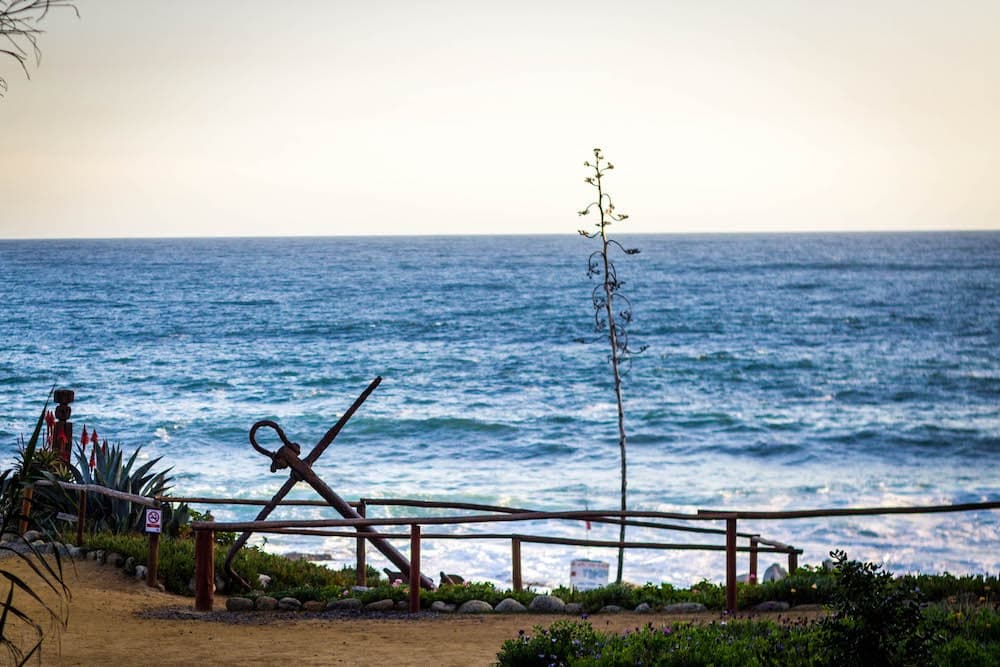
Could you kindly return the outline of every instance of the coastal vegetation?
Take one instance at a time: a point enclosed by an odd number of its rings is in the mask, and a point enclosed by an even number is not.
[[[632,322],[632,303],[620,290],[625,282],[619,279],[611,253],[617,250],[627,255],[637,254],[639,249],[625,247],[619,242],[608,237],[608,228],[612,223],[625,221],[629,215],[615,212],[615,206],[610,194],[605,191],[603,180],[615,166],[605,159],[600,148],[594,148],[594,162],[585,161],[584,166],[593,170],[593,174],[584,180],[596,190],[596,199],[577,213],[584,217],[596,210],[599,220],[594,224],[598,231],[578,230],[581,236],[600,239],[600,248],[589,255],[587,275],[600,281],[593,289],[591,297],[596,331],[606,332],[610,347],[609,361],[611,366],[616,403],[620,464],[620,509],[627,512],[627,445],[622,388],[623,369],[627,370],[633,351],[629,344],[627,326]],[[621,584],[623,575],[624,546],[618,548],[616,583]],[[620,523],[619,542],[624,542],[626,529],[625,524]]]
[[[779,616],[776,620],[725,617],[707,624],[680,623],[660,626],[648,624],[620,634],[597,631],[587,620],[561,620],[546,628],[539,626],[504,643],[497,656],[499,666],[562,665],[571,666],[612,665],[799,665],[803,666],[932,665],[994,665],[1000,663],[1000,614],[997,610],[996,578],[975,581],[978,590],[950,595],[947,599],[929,604],[919,582],[929,583],[933,578],[893,577],[876,565],[848,560],[844,552],[834,552],[836,566],[825,602],[826,616],[811,622]],[[955,583],[955,578],[946,576],[937,583]]]

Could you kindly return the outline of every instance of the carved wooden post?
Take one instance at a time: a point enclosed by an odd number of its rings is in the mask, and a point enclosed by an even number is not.
[[[758,570],[758,557],[759,535],[750,536],[749,571],[748,580],[750,585],[755,585],[759,582],[757,576]]]
[[[358,536],[356,548],[356,585],[361,586],[367,586],[366,539]],[[366,517],[366,502],[362,497],[357,506],[357,512],[362,517]],[[358,529],[367,531],[367,528],[360,528]]]
[[[788,574],[793,575],[798,568],[798,552],[793,547],[788,553]]]
[[[521,539],[516,537],[511,540],[512,552],[512,586],[514,591],[522,591],[521,553]]]
[[[85,490],[80,490],[79,493],[78,509],[76,546],[83,546],[83,540],[86,517],[87,493]]]
[[[726,518],[726,608],[729,613],[735,613],[737,607],[736,564],[737,518]]]
[[[68,421],[71,415],[71,409],[69,404],[73,402],[75,395],[73,390],[62,388],[54,391],[53,396],[56,403],[55,414],[57,421],[54,428],[52,446],[64,463],[69,464],[71,459],[73,432],[73,424]]]
[[[421,530],[419,524],[411,524],[411,546],[409,580],[409,609],[410,613],[417,613],[420,609],[420,535]]]
[[[207,529],[195,530],[195,607],[196,611],[212,611],[214,603],[214,531]]]

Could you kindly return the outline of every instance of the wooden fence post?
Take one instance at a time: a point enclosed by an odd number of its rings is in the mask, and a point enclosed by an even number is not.
[[[726,610],[731,614],[736,612],[737,604],[736,569],[736,564],[737,518],[726,518]]]
[[[798,569],[798,553],[793,547],[788,553],[788,574],[791,575]]]
[[[33,487],[29,487],[24,488],[21,510],[21,516],[19,522],[19,534],[24,535],[29,529],[29,521],[31,512],[33,493]]]
[[[757,572],[758,574],[758,557],[759,535],[750,536],[749,569],[748,581],[750,585],[757,585],[758,581]]]
[[[521,542],[520,538],[514,537],[511,542],[512,552],[512,585],[514,591],[522,591],[521,550]]]
[[[78,504],[76,547],[83,546],[84,531],[86,519],[87,499],[87,492],[84,490],[80,490],[78,494],[79,499]]]
[[[149,587],[158,587],[158,552],[160,533],[154,533],[152,532],[148,534],[147,574],[146,582]]]
[[[214,531],[207,529],[195,530],[195,611],[212,611],[214,603]]]
[[[420,534],[421,530],[419,524],[411,524],[411,546],[409,580],[409,609],[410,613],[417,613],[420,609],[420,593],[421,583],[420,570]]]
[[[361,586],[367,586],[366,539],[358,536],[356,548],[356,585]],[[366,503],[363,498],[359,500],[357,508],[358,514],[362,517],[366,517]],[[367,527],[363,530],[367,531]]]

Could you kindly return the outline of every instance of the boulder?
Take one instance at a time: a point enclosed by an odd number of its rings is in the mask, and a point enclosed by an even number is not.
[[[784,611],[788,610],[790,606],[788,602],[780,601],[764,601],[754,606],[752,610],[762,612],[769,612]]]
[[[392,611],[395,607],[395,602],[391,599],[386,598],[365,605],[365,609],[369,611]]]
[[[519,613],[527,611],[526,607],[518,601],[512,598],[506,598],[498,603],[494,609],[495,612],[500,613]]]
[[[487,602],[480,600],[469,600],[462,604],[457,611],[461,614],[474,614],[489,613],[493,612],[493,607]]]
[[[123,555],[116,552],[109,552],[105,554],[105,564],[107,564],[116,567],[120,567],[124,564],[125,558]]]
[[[73,546],[68,549],[68,556],[74,559],[80,560],[86,558],[87,554],[87,550],[85,548]]]
[[[438,600],[431,603],[430,610],[432,611],[442,613],[454,613],[456,610],[456,605]]]
[[[262,611],[272,611],[278,608],[278,601],[276,598],[269,596],[259,596],[255,602],[255,609]]]
[[[254,608],[254,603],[251,599],[242,597],[231,597],[226,600],[226,607],[227,611],[238,612],[252,611]]]
[[[105,560],[105,551],[100,549],[88,553],[88,558],[95,561],[99,564],[104,564]]]
[[[125,559],[123,566],[123,572],[127,575],[133,575],[135,571],[137,565],[135,557],[130,556]]]
[[[705,612],[707,609],[704,604],[693,602],[683,602],[666,605],[663,609],[663,613],[694,613]]]
[[[364,605],[362,601],[357,598],[344,598],[346,599],[331,600],[326,606],[326,610],[335,610],[344,611],[342,610],[356,611],[362,609]]]
[[[409,611],[409,600],[400,600],[395,602],[395,610],[400,611]]]
[[[5,543],[11,543],[20,541],[20,536],[15,533],[9,532],[4,532],[0,538],[0,542]]]
[[[651,613],[653,610],[651,606],[647,603],[641,603],[636,607],[634,611],[635,613],[644,614]]]
[[[787,571],[778,564],[774,563],[765,570],[762,581],[766,582],[773,581],[779,581],[785,579],[788,575]]]
[[[147,575],[147,567],[144,565],[137,565],[135,569],[135,575],[134,575],[137,579],[144,580]]]
[[[33,542],[32,541],[31,545],[37,553],[42,554],[52,554],[54,550],[52,543],[45,542],[41,540],[37,540]]]
[[[315,600],[311,600],[306,602],[302,604],[302,608],[304,611],[315,612],[320,612],[326,610],[326,603],[322,601]]]
[[[565,610],[565,602],[556,596],[546,595],[538,595],[532,599],[528,607],[532,612],[551,613],[563,613]]]
[[[44,536],[40,531],[34,530],[28,530],[22,536],[25,542],[30,543],[35,542],[39,540],[43,540]]]
[[[302,604],[298,599],[291,597],[283,597],[278,602],[277,609],[284,611],[297,611],[302,608]]]
[[[564,612],[568,614],[583,614],[583,606],[581,603],[577,603],[566,603],[564,608]]]

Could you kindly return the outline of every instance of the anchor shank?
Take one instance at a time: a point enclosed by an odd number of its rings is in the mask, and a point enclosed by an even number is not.
[[[364,518],[335,492],[302,460],[290,453],[286,453],[284,459],[292,470],[307,483],[325,500],[345,518],[352,519]],[[409,561],[394,547],[385,539],[381,537],[368,537],[368,541],[405,574],[409,572]],[[421,573],[420,584],[423,588],[434,589],[434,582],[428,577]],[[358,531],[363,530],[364,526],[357,526]],[[367,532],[377,532],[369,527]]]

